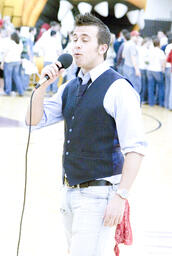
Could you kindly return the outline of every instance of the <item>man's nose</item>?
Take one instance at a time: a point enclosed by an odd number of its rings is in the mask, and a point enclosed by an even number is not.
[[[81,40],[77,40],[76,44],[75,42],[75,47],[77,48],[81,48],[82,44],[81,45]]]

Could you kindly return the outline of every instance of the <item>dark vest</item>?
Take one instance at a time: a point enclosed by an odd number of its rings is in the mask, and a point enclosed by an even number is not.
[[[110,68],[97,78],[87,90],[80,102],[76,106],[76,100],[78,91],[77,78],[70,81],[64,90],[62,97],[62,111],[65,123],[65,137],[63,159],[64,174],[66,175],[70,185],[80,184],[80,183],[99,178],[107,177],[118,174],[121,174],[124,159],[120,149],[118,137],[115,120],[105,111],[103,104],[104,97],[111,84],[116,80],[123,77]]]

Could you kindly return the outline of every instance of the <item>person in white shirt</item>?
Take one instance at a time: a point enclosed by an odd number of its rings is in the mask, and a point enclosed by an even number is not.
[[[76,64],[80,69],[77,77],[61,86],[56,94],[46,102],[43,101],[47,86],[63,73],[64,69],[59,69],[63,65],[58,61],[45,67],[42,72],[42,79],[46,74],[51,78],[34,92],[32,104],[32,121],[30,121],[29,107],[26,117],[26,123],[38,128],[64,120],[65,122],[65,136],[63,162],[63,195],[61,209],[69,250],[71,256],[109,256],[114,255],[114,238],[115,226],[122,221],[128,191],[136,177],[144,154],[146,145],[143,134],[142,127],[139,95],[133,88],[131,84],[118,73],[108,66],[105,62],[107,52],[110,42],[110,32],[108,28],[101,20],[86,12],[86,14],[77,16],[75,27],[73,34],[73,43],[72,52]],[[120,145],[124,153],[125,157],[121,154]]]
[[[163,32],[165,31],[158,31],[157,36],[160,41],[160,48],[161,48],[166,45],[167,45],[168,41],[168,39],[165,33]]]
[[[21,57],[21,53],[23,48],[22,44],[20,42],[19,37],[17,32],[13,32],[15,33],[12,33],[10,38],[6,39],[4,52],[3,61],[4,75],[5,91],[6,95],[11,95],[12,89],[12,81],[14,81],[14,83],[18,92],[19,96],[23,96],[24,94],[24,90],[20,74]]]
[[[48,31],[43,34],[47,33],[46,34],[43,38],[40,38],[35,45],[34,50],[39,52],[40,55],[43,56],[44,62],[44,66],[48,65],[56,61],[62,52],[61,38],[58,36],[56,31],[54,30],[49,31],[50,34],[48,34]],[[47,89],[47,93],[51,92],[56,93],[58,89],[57,85],[58,81],[58,79],[52,83]]]
[[[153,41],[153,48],[152,46],[149,50],[149,58],[148,62],[149,62],[147,69],[148,69],[147,73],[148,81],[148,104],[151,106],[155,105],[157,103],[161,106],[163,107],[164,105],[164,80],[165,60],[165,56],[164,52],[160,49],[160,42],[158,38],[154,36]]]
[[[139,58],[139,67],[141,74],[141,93],[140,91],[141,102],[143,103],[147,102],[148,92],[148,86],[147,75],[147,71],[149,55],[149,49],[152,42],[150,37],[149,39],[148,37],[143,39],[140,42],[140,47],[138,44]]]
[[[57,60],[59,56],[62,52],[62,47],[60,42],[58,42],[57,37],[57,32],[53,30],[50,31],[50,36],[48,40],[47,41],[45,40],[43,44],[41,50],[42,48],[44,60],[44,66],[50,65],[51,64]],[[58,89],[57,84],[59,79],[55,79],[57,80],[55,81],[51,84],[49,86],[47,89],[47,93],[49,93],[51,90],[54,93],[56,93]]]
[[[123,75],[130,81],[133,83],[135,89],[139,94],[141,91],[141,75],[139,67],[139,59],[138,46],[137,46],[139,38],[139,32],[134,30],[130,34],[131,39],[124,44],[124,48],[122,54],[123,59],[124,57]]]

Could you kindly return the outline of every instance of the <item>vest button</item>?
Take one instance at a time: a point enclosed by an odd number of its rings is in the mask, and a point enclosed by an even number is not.
[[[72,129],[70,127],[69,132],[72,132]]]
[[[67,155],[69,155],[69,152],[64,153]]]
[[[67,144],[71,143],[70,142],[70,140],[67,140]]]

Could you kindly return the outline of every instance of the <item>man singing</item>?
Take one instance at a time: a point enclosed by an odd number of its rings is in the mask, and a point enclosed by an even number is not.
[[[63,120],[65,124],[65,136],[63,158],[63,197],[61,208],[68,245],[71,256],[109,256],[114,255],[113,249],[114,245],[115,226],[121,222],[124,213],[125,201],[132,184],[136,177],[145,151],[146,144],[143,137],[139,96],[133,88],[132,84],[104,63],[106,56],[110,41],[110,32],[107,26],[100,20],[94,16],[88,13],[76,17],[75,29],[73,33],[73,57],[76,64],[80,69],[77,78],[71,80],[61,86],[56,94],[50,99],[44,102],[44,97],[47,87],[61,75],[64,69],[59,70],[57,66],[61,67],[61,62],[57,62],[44,68],[41,75],[42,79],[46,74],[51,78],[37,89],[33,97],[32,116],[32,125],[40,128]],[[26,120],[29,125],[29,109]]]

